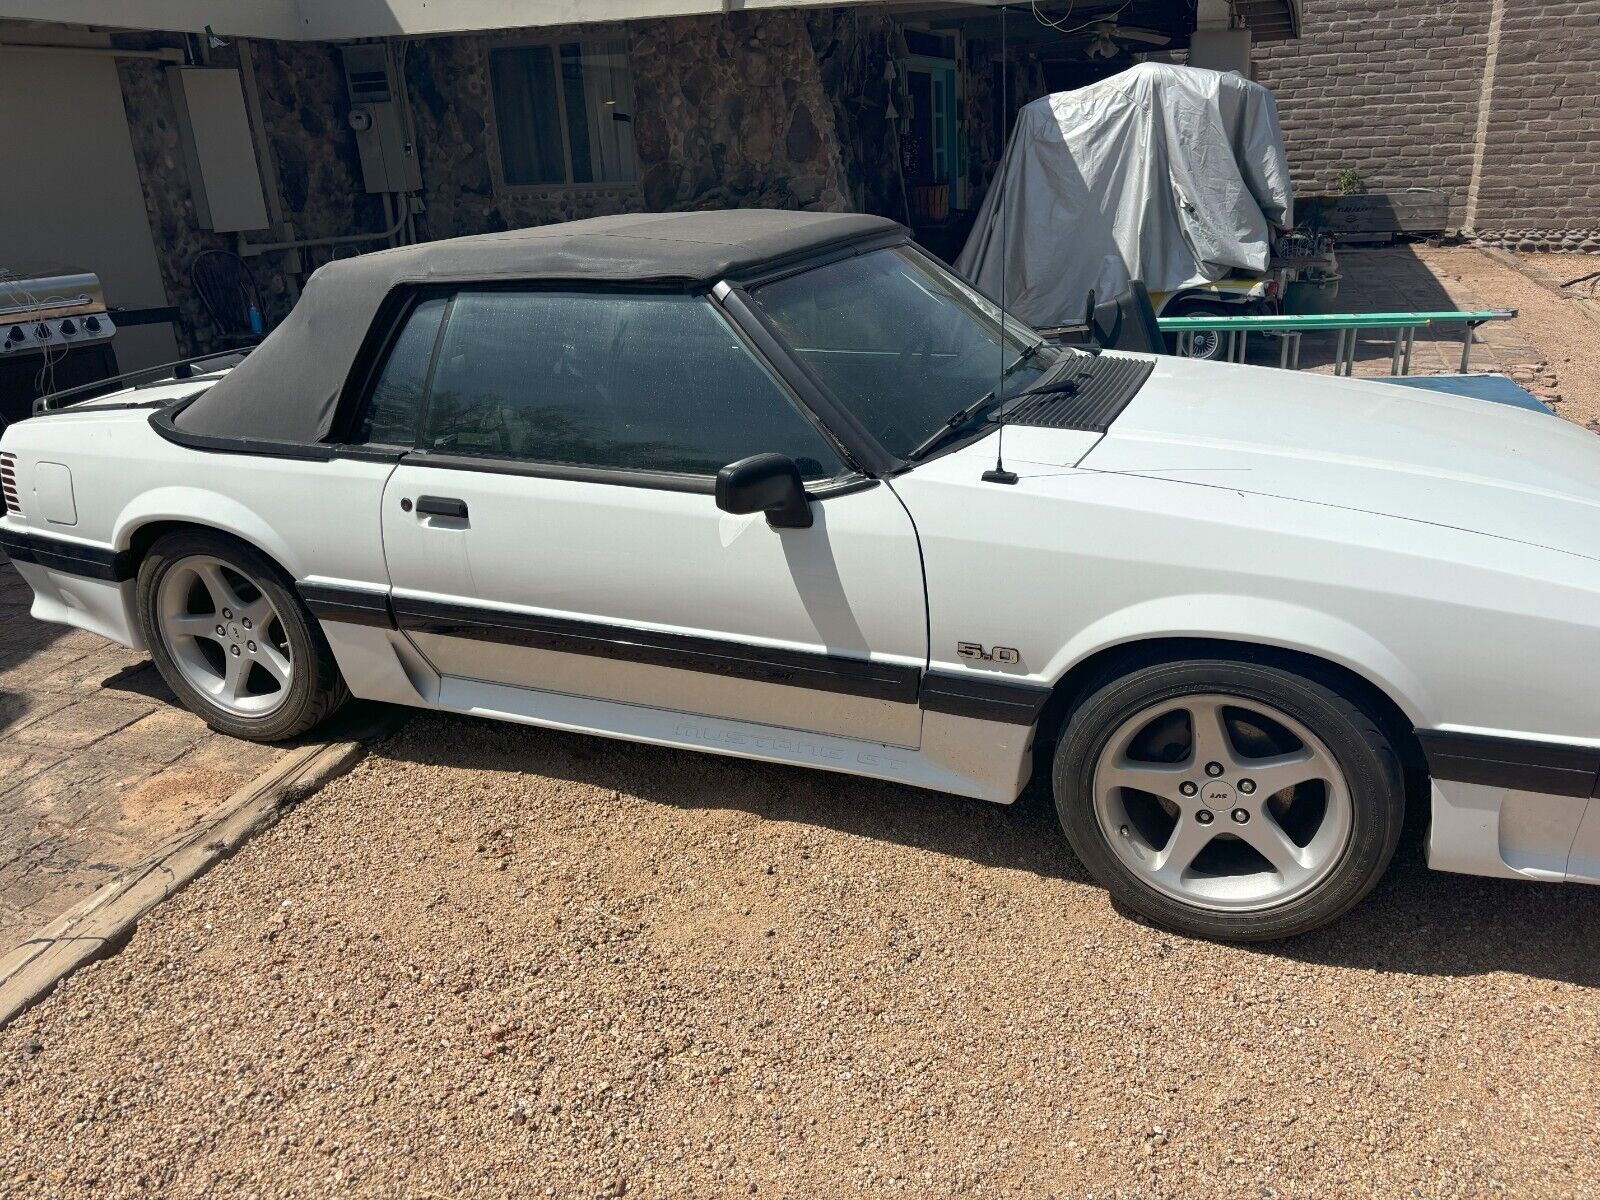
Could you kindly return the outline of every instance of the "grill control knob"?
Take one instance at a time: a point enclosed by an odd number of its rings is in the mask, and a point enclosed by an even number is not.
[[[23,341],[26,335],[21,326],[13,325],[9,331],[6,338],[7,345]]]
[[[78,331],[72,319],[64,319],[59,326],[59,331],[63,337],[68,337],[73,336]]]
[[[95,333],[99,332],[101,325],[97,317],[90,316],[84,319],[83,324],[84,330],[90,333]]]
[[[41,322],[35,326],[34,333],[41,340],[48,340],[51,336],[51,331],[48,325]]]

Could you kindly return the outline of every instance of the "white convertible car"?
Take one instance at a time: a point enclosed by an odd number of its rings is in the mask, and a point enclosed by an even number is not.
[[[1600,439],[1542,414],[1343,379],[1057,347],[1010,323],[890,222],[865,216],[747,211],[610,218],[392,250],[323,267],[286,323],[232,368],[204,363],[12,426],[0,444],[6,510],[0,540],[37,595],[32,614],[148,650],[175,693],[220,731],[263,740],[297,735],[355,696],[879,778],[1008,804],[1042,771],[1073,849],[1116,898],[1160,924],[1212,938],[1292,935],[1333,919],[1375,885],[1396,847],[1409,791],[1431,805],[1430,863],[1446,870],[1553,881],[1600,882]]]

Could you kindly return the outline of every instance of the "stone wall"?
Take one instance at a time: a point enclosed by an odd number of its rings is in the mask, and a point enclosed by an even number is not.
[[[257,82],[285,219],[294,225],[297,238],[318,238],[382,230],[387,226],[380,197],[365,194],[354,137],[343,117],[347,106],[338,51],[326,45],[259,42],[253,45]],[[190,281],[190,265],[201,250],[237,250],[237,237],[201,229],[179,140],[177,112],[165,76],[166,64],[150,60],[121,59],[119,73],[135,157],[167,296],[179,309],[178,343],[187,354],[202,353],[225,347]],[[291,307],[296,294],[283,254],[270,254],[245,260],[262,296],[267,323],[276,324]],[[335,255],[373,248],[369,245],[340,249],[318,248],[302,252],[303,275]],[[216,49],[209,65],[238,68],[237,46]],[[120,42],[137,47],[159,44],[161,39],[125,37]],[[246,233],[253,242],[273,240],[265,230]]]
[[[627,29],[635,98],[633,127],[641,177],[635,185],[497,188],[493,166],[496,153],[487,53],[497,39],[482,37],[431,39],[414,44],[406,62],[406,78],[413,102],[430,235],[444,237],[620,212],[734,206],[840,209],[849,207],[832,111],[801,15],[782,13],[762,17],[690,18],[634,24]],[[595,31],[617,36],[614,26]]]
[[[808,17],[810,36],[825,91],[831,103],[833,125],[839,142],[850,208],[908,222],[910,214],[904,178],[900,167],[902,148],[897,114],[902,103],[893,65],[907,54],[903,37],[897,24],[883,16],[852,10],[816,10]]]
[[[422,236],[441,238],[618,212],[742,206],[843,210],[854,207],[835,103],[828,94],[804,13],[736,14],[595,27],[594,34],[628,36],[636,105],[632,116],[641,177],[632,185],[519,188],[498,187],[487,54],[496,36],[426,39],[411,43],[403,68],[415,123],[426,213],[418,223]],[[381,231],[388,225],[381,198],[364,191],[338,49],[332,45],[254,42],[255,74],[285,218],[301,240]],[[181,311],[180,342],[189,354],[222,346],[189,281],[189,264],[202,249],[235,249],[236,238],[200,229],[179,142],[177,118],[161,63],[129,59],[119,66],[135,153],[167,292]],[[280,320],[293,300],[297,280],[329,258],[374,249],[381,243],[301,251],[303,272],[289,277],[290,256],[277,252],[246,260],[263,294],[269,324]],[[869,122],[858,121],[850,159],[860,178],[879,151]],[[120,41],[133,49],[172,43],[171,37],[131,35]],[[212,65],[238,67],[237,46],[215,50]],[[873,34],[880,53],[889,44],[881,28]],[[575,27],[555,32],[580,38],[590,29]],[[265,231],[248,235],[255,241],[271,240]]]
[[[1453,225],[1465,225],[1476,171],[1476,207],[1471,222],[1487,239],[1553,246],[1581,247],[1600,226],[1600,0],[1529,3],[1506,0],[1427,0],[1399,5],[1386,0],[1304,0],[1301,39],[1255,48],[1255,77],[1277,94],[1296,187],[1304,193],[1332,193],[1341,172],[1353,169],[1370,192],[1432,186],[1448,193]],[[1495,53],[1492,87],[1484,86],[1492,45]]]

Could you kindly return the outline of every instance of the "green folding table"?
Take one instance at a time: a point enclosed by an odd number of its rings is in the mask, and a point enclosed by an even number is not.
[[[1301,335],[1308,331],[1331,331],[1337,334],[1335,374],[1352,375],[1358,333],[1365,329],[1391,330],[1395,333],[1390,375],[1409,374],[1416,330],[1430,325],[1460,322],[1466,325],[1460,371],[1467,372],[1473,332],[1485,322],[1515,318],[1518,310],[1489,310],[1481,311],[1396,312],[1284,315],[1162,317],[1157,319],[1161,331],[1178,334],[1180,355],[1190,353],[1195,332],[1214,332],[1228,335],[1226,359],[1243,363],[1250,332],[1281,336],[1280,367],[1298,369]]]

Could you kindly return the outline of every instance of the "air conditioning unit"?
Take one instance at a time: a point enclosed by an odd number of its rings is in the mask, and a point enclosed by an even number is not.
[[[366,191],[370,193],[419,191],[421,187],[420,169],[414,145],[407,136],[399,99],[400,84],[389,48],[384,42],[343,46],[342,53],[350,109],[348,122],[355,132]]]

